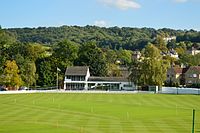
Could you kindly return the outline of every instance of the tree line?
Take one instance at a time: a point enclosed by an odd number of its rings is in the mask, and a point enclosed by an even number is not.
[[[188,66],[196,65],[200,64],[199,55],[190,55],[185,52],[192,47],[200,48],[200,40],[199,42],[200,35],[198,31],[190,30],[189,31],[168,29],[167,28],[156,30],[152,28],[130,28],[126,27],[120,28],[119,27],[103,28],[92,26],[78,27],[80,26],[63,26],[59,27],[48,27],[28,28],[0,29],[0,85],[4,85],[9,86],[14,89],[20,86],[36,87],[37,86],[52,86],[56,85],[56,78],[57,68],[61,69],[59,80],[62,81],[66,67],[75,65],[86,66],[90,66],[91,74],[95,76],[121,76],[119,66],[129,67],[132,72],[130,79],[136,83],[143,85],[162,85],[166,77],[166,69],[172,64],[182,65],[182,63]],[[169,56],[163,56],[163,53],[169,52],[173,48],[179,55],[180,59],[178,60]],[[132,56],[133,50],[137,50],[141,51],[142,55],[140,60],[133,60]],[[174,36],[178,39],[167,42],[162,39],[169,36]]]
[[[165,37],[172,36],[176,36],[178,42],[186,41],[189,42],[199,42],[200,38],[200,34],[198,31],[190,30],[176,30],[165,28],[157,30],[152,28],[139,28],[121,27],[123,28],[116,27],[112,27],[108,28],[93,26],[87,26],[83,27],[77,26],[63,26],[59,27],[49,27],[27,28],[16,28],[6,29],[6,31],[8,31],[12,34],[21,42],[25,43],[29,42],[33,43],[34,42],[44,44],[48,44],[52,45],[66,39],[79,44],[82,44],[86,42],[92,41],[96,43],[98,47],[104,48],[117,49],[121,48],[129,50],[141,50],[149,43],[147,42],[152,42],[158,35],[161,36]]]
[[[56,78],[57,68],[61,69],[60,76],[61,82],[66,69],[66,67],[75,65],[84,66],[89,66],[92,75],[97,76],[121,76],[117,65],[122,65],[127,66],[131,63],[132,55],[132,51],[123,49],[115,50],[103,48],[99,48],[95,42],[91,41],[80,44],[67,40],[63,40],[59,42],[52,45],[41,44],[34,42],[21,42],[15,38],[15,36],[10,35],[6,30],[0,29],[0,85],[5,85],[13,89],[19,88],[21,86],[33,87],[40,86],[56,86]],[[120,62],[120,64],[116,64],[116,60]]]

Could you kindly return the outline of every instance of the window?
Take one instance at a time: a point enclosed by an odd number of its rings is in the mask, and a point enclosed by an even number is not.
[[[132,85],[130,84],[125,84],[124,87],[132,87]]]
[[[197,76],[197,74],[193,74],[193,77],[196,78]]]

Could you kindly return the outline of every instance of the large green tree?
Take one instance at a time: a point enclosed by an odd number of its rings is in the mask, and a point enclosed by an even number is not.
[[[76,63],[77,63],[77,65],[85,66],[89,66],[90,68],[91,75],[98,76],[106,76],[107,74],[107,65],[105,55],[101,49],[97,47],[96,43],[94,42],[87,42],[89,43],[84,43],[84,44],[80,46],[79,55],[79,57]]]
[[[53,49],[53,53],[52,57],[55,61],[58,68],[59,67],[62,71],[64,74],[64,72],[66,68],[66,67],[71,66],[75,63],[74,62],[78,57],[78,44],[75,43],[67,40],[65,40],[61,42],[56,45],[55,46]]]
[[[153,43],[154,43],[154,44],[160,51],[165,52],[168,50],[167,47],[167,45],[163,38],[164,37],[158,36],[157,37]]]
[[[117,51],[118,59],[121,63],[121,65],[128,66],[131,64],[132,60],[132,54],[133,52],[129,50],[126,50],[120,49]]]
[[[104,51],[106,59],[107,64],[107,68],[108,72],[107,70],[107,75],[111,77],[116,76],[117,76],[117,77],[122,75],[121,71],[120,70],[120,64],[117,52],[116,50],[106,49],[104,49]]]
[[[169,65],[169,63],[168,61],[163,59],[160,53],[160,50],[152,44],[150,44],[146,46],[142,53],[142,60],[141,58],[140,62],[136,62],[132,67],[132,73],[136,73],[137,74],[136,78],[138,79],[133,79],[136,77],[132,77],[136,74],[132,74],[130,78],[134,81],[137,81],[139,85],[155,85],[162,86],[164,82],[166,79],[166,75],[167,69]]]
[[[36,66],[34,62],[29,60],[25,60],[23,66],[21,67],[24,67],[19,70],[23,69],[22,73],[21,74],[22,78],[24,82],[24,85],[28,87],[31,86],[35,86],[36,84],[37,77],[36,70]]]
[[[56,67],[55,60],[54,60],[50,57],[46,57],[48,58],[43,58],[39,59],[36,61],[37,69],[38,78],[37,81],[37,85],[42,86],[55,86],[56,84]]]

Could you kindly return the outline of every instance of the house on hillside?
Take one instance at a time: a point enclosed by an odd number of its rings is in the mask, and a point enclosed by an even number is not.
[[[172,67],[167,70],[167,78],[166,82],[169,84],[175,84],[180,85],[181,84],[185,84],[185,75],[184,75],[187,70],[187,68],[183,68],[176,66],[177,67]]]
[[[139,51],[134,51],[132,57],[134,58],[132,59],[139,60],[141,56],[141,52]]]
[[[128,77],[123,77],[125,76],[119,77],[100,77],[90,76],[90,74],[89,67],[85,66],[72,66],[74,67],[69,67],[66,69],[64,83],[64,90],[96,90],[94,89],[103,90],[132,90],[134,89],[134,85],[130,82],[129,83]]]
[[[168,37],[164,37],[163,39],[165,42],[169,42],[173,40],[176,40],[176,36],[172,36]]]
[[[188,68],[183,68],[179,67],[175,66],[177,67],[172,67],[168,69],[167,74],[167,78],[166,82],[169,84],[183,85],[187,85],[188,86],[196,84],[200,84],[200,66],[192,66]]]
[[[196,84],[200,84],[200,66],[193,66],[189,68],[185,73],[185,83],[188,85]]]
[[[189,50],[187,50],[187,53],[193,55],[199,54],[200,52],[200,50],[196,49],[193,47]]]
[[[171,49],[167,52],[161,52],[161,55],[164,56],[168,56],[174,58],[179,59],[179,55],[178,54],[174,49]]]

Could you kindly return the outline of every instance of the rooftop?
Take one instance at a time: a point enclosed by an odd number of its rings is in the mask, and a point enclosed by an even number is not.
[[[180,74],[184,73],[189,69],[187,68],[174,67],[173,70],[174,68],[175,73],[179,73]]]
[[[116,82],[128,82],[128,78],[122,77],[89,77],[89,79],[87,80],[92,81],[108,81],[113,82],[111,81]]]
[[[188,69],[196,71],[200,71],[200,66],[192,66]]]
[[[73,67],[68,67],[66,70],[65,75],[68,75],[73,76],[71,75],[76,76],[85,76],[86,75],[89,68],[88,66],[71,66]]]

